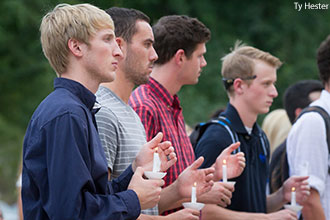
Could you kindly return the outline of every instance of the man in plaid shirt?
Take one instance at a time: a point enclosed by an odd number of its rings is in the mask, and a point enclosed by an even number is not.
[[[174,182],[180,173],[195,160],[193,149],[185,129],[185,124],[179,99],[177,94],[183,85],[196,84],[203,68],[207,64],[204,58],[206,50],[205,44],[210,38],[210,32],[208,28],[198,20],[187,16],[172,15],[163,17],[153,26],[153,30],[155,39],[154,47],[158,55],[158,59],[155,63],[148,83],[140,86],[132,93],[129,102],[132,108],[136,111],[145,127],[147,140],[149,140],[160,131],[164,134],[164,140],[170,140],[175,150],[178,159],[177,163],[167,170],[167,174],[164,179],[166,187]],[[198,198],[199,201],[206,203],[216,203],[225,206],[230,203],[231,193],[234,187],[217,182],[211,191]],[[234,157],[236,162],[233,168],[233,172],[229,171],[228,175],[232,177],[240,175],[245,165],[243,154],[239,154]],[[215,180],[221,179],[222,171],[215,166],[218,171]],[[230,150],[234,150],[233,146]]]

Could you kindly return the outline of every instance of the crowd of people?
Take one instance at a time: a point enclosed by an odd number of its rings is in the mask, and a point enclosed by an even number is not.
[[[320,45],[317,58],[321,82],[304,94],[305,86],[292,89],[286,94],[285,109],[293,126],[285,132],[289,134],[284,137],[289,176],[274,188],[271,184],[278,178],[270,167],[271,154],[269,141],[266,134],[257,123],[258,115],[268,113],[273,101],[278,95],[275,85],[277,78],[277,71],[282,64],[279,58],[259,49],[237,42],[232,50],[222,58],[222,80],[229,99],[227,107],[212,117],[220,122],[208,125],[195,146],[191,144],[183,116],[178,93],[183,86],[197,84],[202,70],[207,64],[205,59],[206,45],[212,36],[210,30],[198,19],[183,15],[171,15],[162,17],[151,27],[149,17],[139,10],[113,7],[104,11],[90,4],[60,4],[44,16],[40,26],[42,51],[57,75],[54,81],[54,90],[38,106],[29,123],[23,143],[23,153],[21,195],[24,219],[183,219],[303,219],[330,219],[330,182],[326,123],[317,112],[308,112],[298,118],[302,109],[310,104],[321,107],[330,113],[329,97],[330,87],[330,36]],[[161,179],[146,178],[146,172],[152,170],[159,157],[159,171],[167,174]],[[205,204],[202,210],[182,207],[183,203],[190,202],[196,193],[197,202]],[[284,205],[296,201],[303,209],[299,212],[289,209],[283,209]],[[302,95],[306,102],[298,103],[293,93]],[[301,174],[300,167],[308,162],[308,173]],[[297,118],[296,123],[290,119],[292,114]],[[278,147],[278,141],[272,148]]]

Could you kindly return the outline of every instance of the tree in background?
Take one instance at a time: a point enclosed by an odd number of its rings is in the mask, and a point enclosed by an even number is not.
[[[296,10],[293,2],[282,0],[267,1],[255,0],[248,1],[190,0],[123,0],[65,1],[71,4],[88,2],[104,9],[114,6],[133,8],[139,9],[149,15],[153,23],[162,16],[172,14],[185,14],[197,18],[207,25],[212,32],[212,39],[207,45],[206,59],[208,63],[203,72],[197,85],[184,87],[179,94],[183,108],[183,113],[187,122],[191,125],[201,121],[206,121],[213,110],[224,106],[227,101],[226,94],[221,82],[220,73],[221,69],[220,58],[227,53],[238,38],[249,45],[268,51],[281,59],[284,63],[283,67],[279,70],[277,86],[280,96],[275,100],[272,109],[281,107],[281,97],[284,91],[289,85],[298,80],[315,78],[317,70],[315,55],[318,45],[329,33],[330,14],[328,10]],[[42,52],[39,39],[39,25],[43,15],[61,1],[53,0],[1,0],[0,5],[0,12],[3,16],[0,20],[0,151],[0,200],[5,200],[10,203],[15,201],[15,183],[17,176],[17,169],[21,154],[23,136],[31,115],[38,104],[53,88],[53,80],[55,76]],[[320,3],[316,1],[308,1],[312,3]]]

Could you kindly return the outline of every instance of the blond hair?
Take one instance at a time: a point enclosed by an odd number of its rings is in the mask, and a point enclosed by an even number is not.
[[[222,71],[221,71],[223,78],[229,79],[244,78],[252,77],[254,70],[255,60],[263,61],[277,69],[283,64],[280,60],[269,53],[250,46],[245,46],[247,45],[241,43],[241,41],[236,41],[234,48],[231,52],[222,58]],[[228,93],[232,93],[233,91],[232,87],[228,87]]]
[[[69,39],[75,39],[83,43],[89,44],[90,37],[93,37],[100,30],[109,28],[114,30],[114,25],[110,16],[104,11],[90,4],[79,4],[75,5],[63,4],[59,4],[51,11],[43,17],[40,27],[41,37],[40,36],[43,51],[51,66],[59,76],[66,71],[68,63],[68,56],[69,52],[68,43]]]

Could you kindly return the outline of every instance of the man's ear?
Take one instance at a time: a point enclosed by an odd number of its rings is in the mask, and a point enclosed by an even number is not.
[[[68,41],[68,47],[70,51],[71,51],[74,56],[76,56],[81,57],[83,54],[82,47],[82,43],[75,39],[71,38]]]
[[[236,93],[240,95],[241,94],[243,94],[244,90],[245,87],[247,86],[242,79],[238,78],[236,78],[233,83],[233,85],[235,92]]]
[[[179,51],[178,49],[174,56],[174,59],[176,64],[181,66],[186,58],[185,53],[183,49],[179,49]]]
[[[296,108],[295,111],[295,118],[297,118],[300,114],[303,109],[301,108]]]
[[[125,40],[121,37],[116,37],[116,41],[120,49],[122,50],[123,45],[125,42]]]

